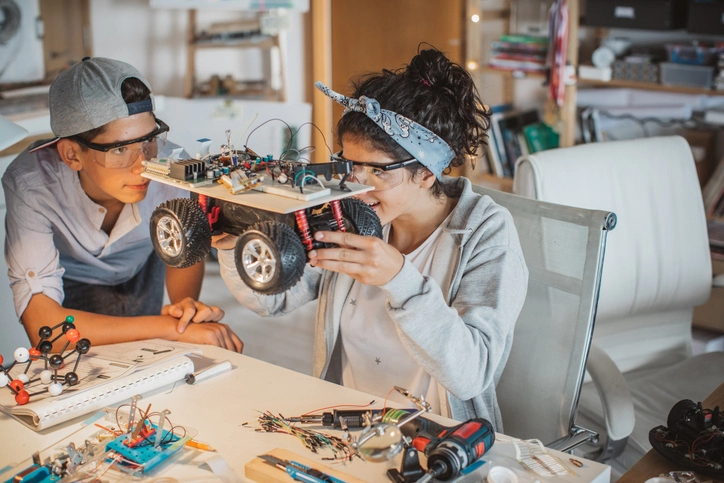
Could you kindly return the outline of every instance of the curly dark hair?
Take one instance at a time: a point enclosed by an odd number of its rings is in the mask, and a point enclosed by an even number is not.
[[[407,65],[394,71],[385,69],[380,72],[365,74],[352,81],[353,92],[352,97],[366,96],[377,100],[381,108],[393,111],[407,117],[437,134],[451,146],[456,155],[445,170],[463,165],[468,156],[476,156],[478,147],[485,144],[485,133],[490,125],[490,112],[485,109],[471,76],[462,66],[451,61],[440,51],[433,49],[421,50]],[[337,126],[337,136],[340,144],[345,137],[370,143],[371,147],[384,153],[395,161],[409,160],[410,155],[363,113],[347,112],[340,120]],[[451,195],[438,180],[431,189],[432,196]],[[416,173],[426,168],[415,165],[409,168]]]
[[[133,77],[129,77],[122,82],[121,89],[121,93],[124,100],[127,104],[144,100],[150,98],[151,92],[145,84],[140,79]],[[104,132],[106,128],[106,124],[97,128],[78,134],[72,137],[78,137],[86,141],[90,142],[97,136]],[[81,151],[87,151],[89,148],[81,144],[79,144]]]

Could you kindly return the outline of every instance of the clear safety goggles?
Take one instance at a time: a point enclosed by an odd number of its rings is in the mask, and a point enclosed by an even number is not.
[[[342,156],[342,151],[331,155],[333,161],[352,161],[352,171],[348,178],[348,181],[375,187],[375,191],[381,191],[393,188],[401,184],[404,179],[405,170],[399,169],[404,167],[416,164],[418,161],[414,158],[386,165],[380,165],[348,160]]]
[[[143,160],[149,160],[157,156],[162,150],[165,144],[169,126],[159,119],[156,119],[157,127],[154,131],[142,137],[130,140],[113,143],[101,144],[86,141],[76,135],[72,139],[81,144],[95,151],[93,158],[95,162],[104,167],[114,169],[119,169],[131,167],[140,157]]]

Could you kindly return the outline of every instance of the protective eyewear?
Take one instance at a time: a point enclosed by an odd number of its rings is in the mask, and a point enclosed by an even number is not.
[[[360,183],[374,187],[376,191],[381,191],[393,188],[401,184],[404,179],[404,172],[401,168],[419,163],[418,159],[412,158],[398,162],[385,165],[380,165],[348,160],[342,156],[341,151],[330,156],[333,161],[351,161],[353,165],[352,172],[348,177],[348,181]]]
[[[156,119],[157,129],[146,135],[135,139],[113,143],[100,144],[87,141],[77,136],[71,138],[78,143],[95,151],[93,158],[95,162],[106,168],[117,169],[127,168],[131,166],[142,156],[142,160],[149,160],[158,156],[158,154],[163,148],[166,142],[166,137],[170,127],[160,119]]]

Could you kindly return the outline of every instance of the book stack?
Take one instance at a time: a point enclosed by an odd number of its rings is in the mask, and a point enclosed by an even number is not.
[[[499,40],[491,42],[491,58],[489,62],[489,66],[496,69],[527,72],[537,72],[541,73],[545,71],[548,48],[548,41],[547,37],[543,37],[526,35],[502,35]]]
[[[494,175],[500,177],[513,177],[517,159],[521,156],[544,150],[559,147],[559,136],[551,127],[541,122],[536,110],[494,112],[491,118],[491,125],[488,135],[487,155],[490,172]]]

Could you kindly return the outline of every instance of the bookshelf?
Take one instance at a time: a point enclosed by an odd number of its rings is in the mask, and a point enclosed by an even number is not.
[[[526,0],[505,0],[503,6],[497,8],[485,9],[481,7],[481,2],[474,0],[467,0],[465,21],[466,33],[466,64],[469,70],[475,74],[489,74],[501,76],[505,79],[503,86],[503,103],[513,103],[515,92],[515,79],[540,79],[542,83],[546,77],[544,73],[503,70],[482,65],[480,61],[483,57],[482,52],[489,45],[482,45],[483,32],[486,22],[493,21],[507,20],[509,25],[512,14]],[[545,109],[546,113],[551,113],[560,129],[560,147],[573,146],[575,138],[576,112],[576,83],[565,86],[565,99],[562,106],[547,105]],[[578,21],[580,14],[580,0],[568,0],[569,22],[569,30],[568,43],[566,47],[568,60],[573,68],[577,68],[578,62]]]
[[[184,82],[184,94],[186,98],[197,97],[217,97],[221,95],[214,92],[206,93],[202,87],[202,82],[197,76],[197,55],[203,51],[215,49],[260,49],[267,57],[268,71],[277,58],[281,85],[277,88],[273,88],[271,84],[271,72],[267,71],[262,73],[262,78],[256,81],[246,82],[238,82],[228,77],[222,80],[217,76],[210,79],[208,83],[211,91],[221,91],[225,97],[251,97],[272,100],[285,101],[284,68],[281,51],[279,34],[273,35],[261,33],[261,14],[257,15],[256,21],[246,22],[230,22],[226,24],[220,24],[216,31],[216,37],[204,38],[199,31],[197,23],[197,11],[191,8],[188,12],[187,50],[187,67]],[[233,35],[248,31],[249,35],[236,37]],[[214,31],[212,23],[210,30]],[[274,52],[278,53],[275,57]]]
[[[467,68],[476,79],[481,93],[493,83],[485,81],[491,76],[500,78],[501,104],[514,104],[517,81],[524,79],[540,80],[541,90],[547,77],[545,73],[533,71],[513,70],[502,69],[488,65],[484,51],[490,48],[490,42],[483,38],[489,24],[496,22],[503,22],[503,35],[510,33],[510,26],[518,10],[525,4],[541,5],[542,12],[547,13],[548,5],[536,0],[501,0],[496,3],[467,0],[465,14],[465,38],[466,44],[465,55]],[[555,125],[560,135],[560,146],[565,147],[574,145],[576,121],[576,84],[565,85],[564,105],[558,106],[552,101],[547,101],[543,110],[545,123]],[[575,68],[578,62],[578,36],[579,0],[567,0],[569,13],[569,39],[566,46],[568,62]],[[473,171],[468,171],[464,174],[477,183],[505,191],[512,191],[512,179]],[[494,162],[499,165],[497,161],[488,159],[488,163]]]
[[[676,93],[717,96],[724,96],[724,91],[711,89],[690,87],[665,85],[658,83],[653,83],[625,80],[612,79],[611,81],[602,81],[590,79],[580,79],[577,81],[579,85],[585,85],[603,87],[612,87],[631,88]]]

